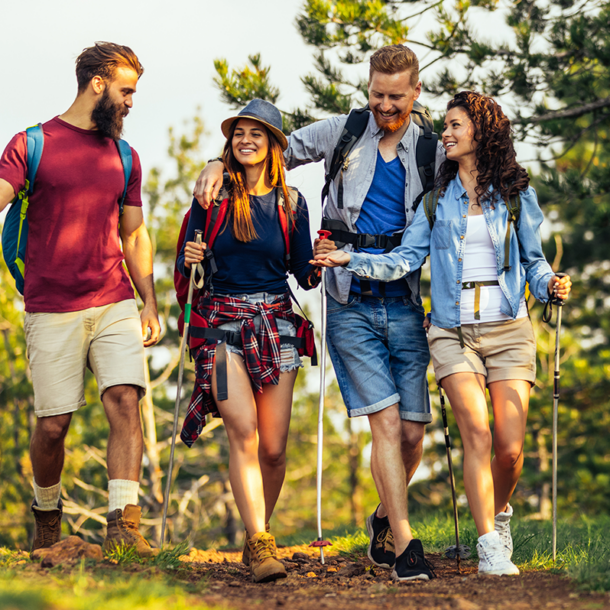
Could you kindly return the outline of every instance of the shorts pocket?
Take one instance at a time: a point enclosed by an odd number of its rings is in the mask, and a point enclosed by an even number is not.
[[[452,220],[436,220],[432,232],[434,247],[437,249],[448,249],[450,245],[450,241],[452,224]]]

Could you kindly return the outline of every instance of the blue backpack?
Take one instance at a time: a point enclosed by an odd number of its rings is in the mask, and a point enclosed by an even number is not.
[[[24,292],[25,259],[28,234],[27,210],[29,205],[29,196],[33,193],[35,179],[42,155],[44,143],[44,136],[41,124],[26,129],[27,139],[27,176],[24,187],[17,195],[13,201],[5,219],[2,234],[2,252],[6,263],[11,274],[15,280],[17,289],[22,295]],[[132,167],[132,156],[131,149],[127,142],[119,139],[116,143],[123,167],[125,182],[124,190],[119,203],[119,215],[122,215],[127,189]]]

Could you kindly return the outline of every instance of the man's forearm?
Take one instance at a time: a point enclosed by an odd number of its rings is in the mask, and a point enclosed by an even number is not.
[[[139,295],[146,306],[152,306],[156,309],[157,306],[154,285],[152,251],[152,247],[148,233],[143,224],[134,234],[124,241],[123,246],[125,259],[128,270]]]

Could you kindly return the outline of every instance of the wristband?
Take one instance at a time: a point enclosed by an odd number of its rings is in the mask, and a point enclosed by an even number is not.
[[[222,157],[218,157],[211,159],[207,161],[207,164],[213,163],[214,162],[219,161],[223,163],[224,163]]]

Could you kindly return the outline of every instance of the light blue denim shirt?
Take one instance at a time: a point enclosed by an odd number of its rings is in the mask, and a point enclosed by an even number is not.
[[[438,202],[434,226],[431,232],[423,204],[419,206],[413,222],[403,235],[401,245],[388,254],[376,255],[361,253],[351,253],[351,260],[345,269],[362,277],[385,281],[396,280],[421,267],[429,254],[431,263],[432,324],[446,329],[460,326],[460,311],[463,265],[468,217],[468,196],[457,175]],[[510,271],[504,272],[505,241],[508,213],[505,203],[495,193],[492,206],[488,203],[483,204],[483,214],[495,249],[498,281],[503,294],[501,311],[512,318],[516,318],[527,281],[533,295],[542,302],[548,301],[548,283],[554,274],[542,251],[540,229],[543,217],[534,188],[529,187],[521,196],[521,209],[515,232],[511,228],[510,255]]]
[[[343,221],[351,232],[358,232],[355,225],[374,177],[379,143],[384,135],[371,112],[366,130],[349,155],[349,165],[344,174],[344,209],[338,208],[338,178],[331,183],[328,197],[324,210],[325,217]],[[288,148],[284,154],[288,170],[304,164],[324,160],[326,173],[330,168],[334,150],[347,120],[347,114],[313,123],[291,133],[288,139]],[[417,168],[415,152],[419,135],[419,127],[411,120],[408,127],[397,147],[397,155],[406,171],[404,195],[407,228],[415,217],[414,202],[423,189]],[[347,303],[352,277],[344,268],[327,269],[327,290],[334,299],[342,303]],[[419,273],[407,278],[412,295],[413,302],[418,305],[419,295]],[[437,149],[436,164],[436,171],[445,159],[445,151],[440,142]],[[348,244],[342,249],[352,251],[352,246]]]

